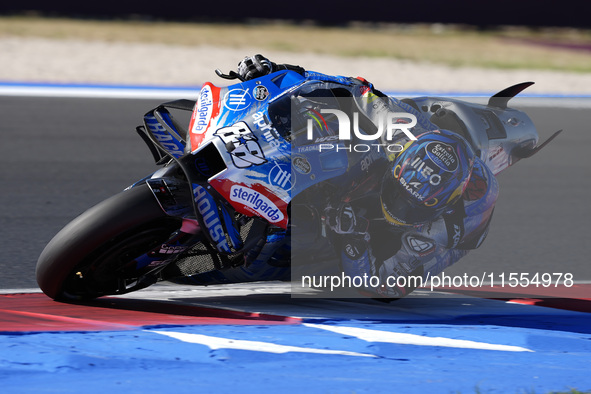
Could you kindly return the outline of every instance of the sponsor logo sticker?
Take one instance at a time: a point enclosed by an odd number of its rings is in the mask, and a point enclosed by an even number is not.
[[[412,250],[420,255],[424,255],[428,254],[433,251],[435,247],[435,243],[431,241],[426,239],[422,239],[417,236],[409,235],[407,238],[407,242]]]
[[[404,187],[406,191],[410,193],[412,197],[416,198],[417,200],[422,201],[425,199],[425,196],[421,195],[419,191],[423,186],[423,184],[419,182],[414,181],[408,182],[404,177],[400,177],[400,184]]]
[[[303,157],[299,156],[295,156],[292,160],[292,164],[296,171],[300,173],[301,174],[306,175],[310,173],[311,171],[311,166],[307,159]]]
[[[292,186],[292,181],[291,166],[287,164],[281,163],[275,163],[273,167],[269,172],[268,177],[268,181],[270,185],[274,186],[279,187],[287,191],[291,190]]]
[[[436,186],[440,184],[441,180],[441,175],[434,173],[434,170],[423,161],[422,161],[420,157],[416,157],[410,164],[411,167],[416,170],[416,171],[423,179],[428,179],[432,186]],[[398,164],[397,168],[400,166]],[[396,176],[396,173],[393,174]]]
[[[427,155],[432,162],[440,168],[445,171],[450,172],[457,170],[458,166],[458,158],[452,146],[444,143],[438,142],[430,142],[425,148]]]
[[[184,147],[169,134],[165,127],[161,125],[155,117],[151,115],[146,115],[144,118],[146,126],[148,127],[152,134],[168,152],[177,158],[182,156],[184,153]]]
[[[273,128],[269,122],[267,117],[263,111],[260,111],[252,115],[253,123],[256,128],[263,132],[262,137],[264,141],[274,148],[279,148],[280,144],[277,133]]]
[[[258,192],[250,188],[238,185],[232,185],[230,192],[230,200],[241,204],[249,208],[260,216],[272,223],[276,223],[283,220],[284,216],[280,209],[270,200],[265,196]]]
[[[345,251],[348,256],[354,259],[358,258],[361,255],[358,249],[353,245],[349,243],[345,246]]]
[[[216,247],[219,251],[232,252],[228,244],[225,236],[225,232],[223,228],[213,199],[203,187],[199,185],[193,184],[193,189],[194,199],[198,210],[208,231],[211,238],[216,245]]]
[[[253,90],[253,95],[255,99],[259,101],[263,101],[267,99],[269,95],[269,91],[268,90],[265,86],[261,85],[257,85]]]
[[[224,101],[224,106],[228,109],[234,111],[240,111],[244,110],[250,106],[251,101],[249,100],[251,96],[248,92],[248,90],[240,89],[232,89],[225,94]]]
[[[198,134],[203,134],[206,130],[211,118],[213,110],[213,94],[210,85],[205,85],[201,90],[196,108],[194,114],[195,118],[193,126],[192,132]]]

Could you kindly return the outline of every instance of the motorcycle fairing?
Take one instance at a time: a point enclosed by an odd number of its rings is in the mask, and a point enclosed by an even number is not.
[[[270,118],[270,109],[280,97],[288,100],[298,87],[310,82],[296,72],[282,71],[224,88],[219,88],[209,82],[205,84],[194,107],[190,127],[190,144],[187,149],[197,157],[204,147],[217,150],[225,165],[222,170],[208,177],[207,181],[237,212],[250,216],[258,216],[281,228],[287,228],[289,219],[287,208],[298,176],[291,168],[291,134],[278,131]],[[334,176],[336,172],[343,172],[346,167],[346,155],[330,153],[312,154],[310,161],[314,171],[310,174],[299,174],[303,187]],[[182,169],[186,172],[199,170],[197,159],[195,165],[191,164]],[[333,78],[328,78],[326,83],[335,82]],[[299,160],[300,170],[305,160]]]
[[[193,152],[203,143],[212,138],[213,134],[221,127],[230,126],[245,117],[256,112],[265,106],[275,97],[293,86],[302,82],[304,78],[296,72],[288,71],[280,71],[257,79],[220,88],[208,82],[203,87],[199,95],[199,99],[195,105],[189,127],[190,133],[190,148]]]
[[[268,221],[272,224],[285,229],[287,228],[289,219],[288,212],[288,203],[277,197],[267,188],[256,183],[248,184],[228,178],[212,179],[210,183],[222,196],[226,201],[230,202],[237,212],[243,213],[248,216],[258,216]]]
[[[476,153],[492,171],[496,175],[517,161],[511,153],[518,139],[518,146],[528,150],[536,146],[538,139],[538,135],[532,121],[524,112],[510,108],[503,109],[449,98],[427,97],[413,99],[425,116],[430,117],[431,122],[442,128],[462,135],[472,146]]]
[[[186,100],[178,100],[171,102],[162,104],[144,115],[144,126],[139,126],[136,130],[148,146],[157,164],[161,164],[169,157],[180,158],[184,153],[186,144],[185,139],[186,133],[183,128],[173,117],[168,110],[168,108],[176,108],[186,111],[192,101]]]
[[[207,122],[206,130],[202,130],[198,119],[201,114],[194,112],[194,120],[191,132],[193,155],[207,145],[215,147],[225,164],[226,169],[208,178],[207,182],[238,212],[248,216],[258,216],[281,228],[287,228],[288,222],[287,206],[291,198],[291,190],[293,182],[290,165],[290,144],[273,126],[269,119],[268,106],[274,97],[285,92],[287,88],[301,83],[303,79],[298,73],[283,71],[254,80],[220,89],[210,84],[206,84],[204,98],[209,97],[210,93],[214,99],[211,118]],[[200,133],[199,141],[195,136],[195,129]],[[199,102],[195,109],[203,108]],[[201,144],[195,149],[194,142]],[[206,113],[207,120],[208,109],[201,110]]]
[[[218,129],[211,139],[187,157],[196,157],[196,164],[204,152],[208,151],[219,158],[220,164],[214,173],[210,173],[206,178],[206,183],[218,193],[222,200],[227,202],[238,212],[248,216],[258,216],[279,227],[286,228],[288,223],[287,205],[290,200],[290,193],[291,185],[289,179],[291,175],[286,171],[289,167],[289,151],[285,152],[285,146],[290,146],[285,142],[281,148],[275,144],[268,144],[260,131],[252,132],[253,127],[244,122],[239,122],[239,124]],[[270,175],[279,171],[284,171],[284,179],[282,183],[274,183]],[[189,166],[188,170],[195,171],[194,166]]]
[[[152,111],[154,112],[144,115],[144,123],[150,133],[168,153],[176,158],[183,156],[184,146],[183,142],[176,134],[174,130],[166,121],[164,117],[159,117],[160,113],[156,111]]]
[[[190,127],[190,144],[184,157],[178,157],[176,150],[168,153],[178,160],[192,187],[195,213],[208,238],[221,254],[229,254],[240,250],[243,244],[235,218],[236,214],[258,217],[278,227],[287,229],[289,221],[288,206],[293,196],[323,179],[335,177],[337,172],[345,172],[349,164],[346,153],[321,152],[312,145],[294,145],[297,131],[292,123],[284,133],[273,120],[274,108],[292,102],[294,96],[298,96],[299,89],[319,83],[329,86],[334,80],[322,82],[303,78],[297,73],[285,71],[220,89],[210,83],[205,84],[194,107]],[[458,121],[454,131],[475,128],[477,133],[465,135],[476,146],[482,145],[480,152],[488,150],[489,139],[500,142],[508,139],[505,123],[515,127],[505,113],[512,110],[466,104],[455,100],[434,98],[423,98],[414,100],[422,115],[433,120],[439,108],[444,107],[453,115],[457,110],[470,124],[470,128]],[[172,136],[176,130],[166,112],[156,111],[147,123],[155,129],[153,118]],[[524,121],[525,137],[521,145],[535,146],[537,135],[526,138],[530,120],[526,117]],[[205,201],[210,209],[215,207],[215,214],[198,208]],[[208,168],[212,162],[212,157],[216,158],[215,169]],[[162,146],[162,140],[155,136],[156,143]],[[499,164],[499,170],[508,164]]]
[[[190,135],[189,142],[189,150],[193,151],[197,149],[206,138],[205,134],[214,119],[219,115],[221,102],[219,98],[221,89],[209,82],[204,84],[199,94],[199,98],[195,104],[188,130]]]
[[[236,238],[237,230],[233,227],[231,219],[229,224],[225,221],[229,219],[228,212],[213,197],[204,187],[198,184],[192,184],[193,192],[195,199],[195,205],[199,215],[200,223],[207,232],[212,243],[219,252],[228,254],[240,249],[243,245],[241,240]]]

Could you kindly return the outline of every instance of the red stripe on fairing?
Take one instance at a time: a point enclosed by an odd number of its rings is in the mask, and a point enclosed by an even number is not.
[[[212,121],[219,115],[220,111],[221,104],[220,99],[220,94],[221,88],[220,88],[208,82],[203,85],[202,90],[207,86],[211,90],[212,94],[212,111],[211,115],[207,121],[207,125],[202,133],[197,133],[193,132],[195,121],[197,117],[201,98],[201,92],[193,110],[192,116],[190,121],[189,128],[191,146],[191,150],[194,151],[199,147],[204,140],[207,132]]]
[[[56,302],[42,294],[18,294],[16,295],[0,295],[0,332],[37,332],[60,331],[109,331],[134,330],[144,326],[161,325],[272,325],[301,324],[301,319],[282,316],[243,312],[179,304],[171,302],[108,297],[82,303],[72,304]]]

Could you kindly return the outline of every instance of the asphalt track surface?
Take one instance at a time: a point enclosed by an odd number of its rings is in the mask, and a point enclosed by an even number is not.
[[[7,290],[0,297],[0,376],[7,393],[36,392],[275,392],[451,392],[544,393],[572,388],[591,389],[588,367],[591,363],[591,319],[589,303],[568,310],[518,304],[453,294],[418,291],[408,298],[388,305],[371,300],[292,299],[285,284],[256,284],[194,289],[160,285],[146,291],[80,305],[57,304],[39,293]],[[34,268],[38,254],[57,231],[78,214],[155,169],[148,151],[134,131],[144,113],[162,100],[0,97],[0,176],[3,188],[0,197],[1,289],[35,288]],[[446,272],[450,275],[513,272],[571,272],[578,283],[591,280],[587,256],[589,209],[586,200],[590,190],[588,149],[590,143],[588,110],[545,107],[528,109],[543,138],[558,129],[566,129],[558,139],[533,158],[520,162],[500,176],[501,192],[490,234],[484,245]],[[588,287],[576,287],[578,300],[590,299]],[[530,298],[518,302],[538,303]]]
[[[0,178],[2,185],[0,196],[0,288],[35,288],[34,269],[38,255],[55,233],[76,216],[100,201],[118,192],[136,180],[154,171],[156,167],[147,148],[134,131],[146,111],[166,100],[122,99],[0,97]],[[499,176],[501,190],[488,238],[481,248],[472,252],[447,272],[454,275],[492,273],[497,280],[499,273],[572,273],[576,282],[591,280],[591,266],[588,262],[588,223],[590,219],[589,197],[591,186],[589,150],[591,146],[590,120],[588,109],[545,108],[528,108],[528,112],[536,124],[542,139],[558,129],[565,130],[556,140],[532,158],[521,161]]]

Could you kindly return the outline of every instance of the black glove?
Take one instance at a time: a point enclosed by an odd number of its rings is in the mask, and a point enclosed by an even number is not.
[[[237,72],[244,81],[249,80],[263,76],[271,73],[275,71],[275,64],[273,63],[263,56],[259,54],[251,57],[245,57],[238,65]]]
[[[348,204],[342,204],[339,209],[332,208],[330,207],[325,210],[325,215],[328,226],[336,233],[341,235],[350,234],[366,234],[368,229],[369,222],[365,218],[356,216],[352,207]]]

